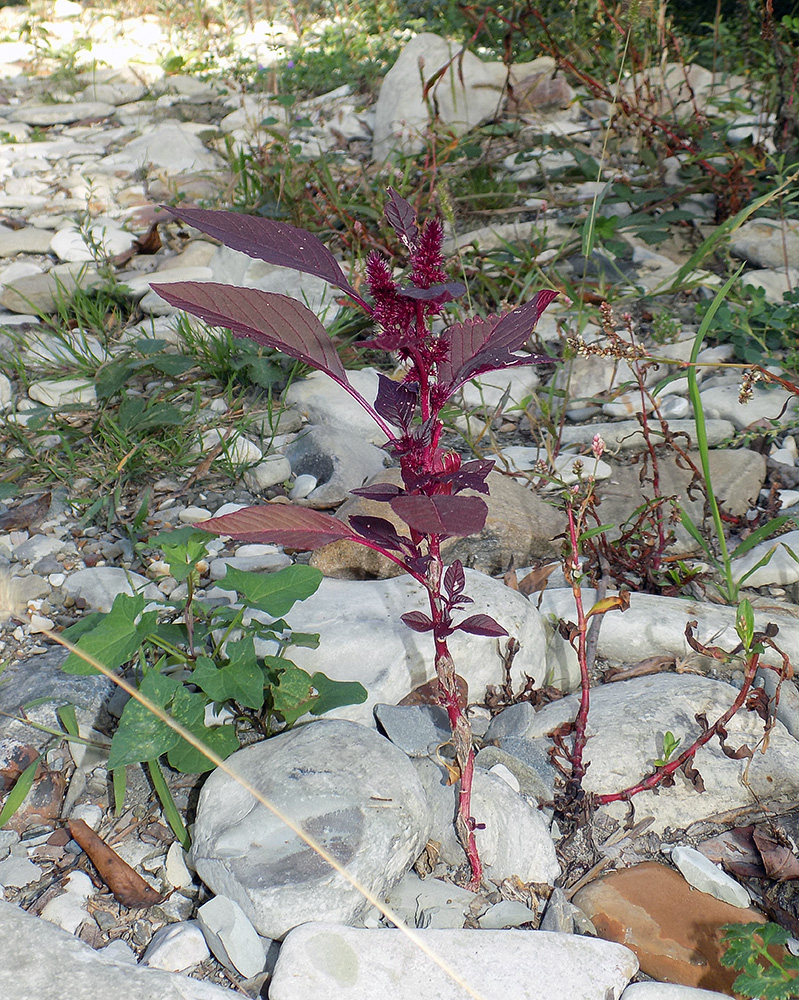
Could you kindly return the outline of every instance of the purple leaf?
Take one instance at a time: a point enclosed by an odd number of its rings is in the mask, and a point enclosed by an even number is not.
[[[444,284],[436,284],[426,288],[406,287],[398,289],[398,296],[428,302],[446,303],[462,296],[466,291],[466,286],[460,282],[448,282]]]
[[[310,550],[343,538],[353,539],[353,533],[347,525],[332,516],[310,509],[284,504],[271,504],[250,507],[204,521],[196,525],[204,530],[229,536],[238,540],[255,543],[280,544],[299,550]]]
[[[422,632],[431,631],[434,626],[432,620],[427,616],[421,612],[410,612],[401,616],[401,619],[408,627],[417,632]]]
[[[543,355],[518,356],[514,353],[522,348],[546,308],[558,293],[551,290],[541,290],[533,299],[500,318],[474,319],[455,324],[444,331],[442,337],[449,347],[449,359],[439,365],[439,383],[446,387],[450,395],[466,382],[484,372],[521,365],[551,363],[558,359]]]
[[[424,535],[467,536],[481,531],[485,523],[488,508],[484,501],[476,497],[446,496],[423,496],[416,495],[398,497],[391,501],[391,507],[398,516],[414,530]]]
[[[181,281],[162,285],[155,283],[150,286],[169,303],[200,317],[210,324],[228,328],[237,336],[245,336],[288,355],[326,373],[342,386],[349,387],[345,370],[327,332],[315,314],[298,300],[281,294],[211,282]]]
[[[358,535],[387,549],[401,551],[407,549],[410,544],[410,539],[400,536],[393,524],[386,519],[368,515],[354,515],[348,519],[350,525]]]
[[[419,235],[419,231],[416,222],[416,213],[412,206],[393,189],[389,186],[388,191],[389,197],[384,210],[386,219],[402,241],[410,248],[416,247]]]
[[[464,464],[457,470],[442,477],[442,481],[451,484],[453,494],[469,488],[483,494],[489,494],[489,489],[486,480],[496,463],[492,460],[472,460]]]
[[[467,617],[459,624],[455,626],[455,629],[477,635],[497,637],[508,635],[508,632],[492,618],[485,614],[478,614]]]
[[[446,570],[444,576],[444,587],[451,599],[461,594],[465,586],[465,576],[463,566],[460,560],[455,560]]]
[[[408,428],[417,404],[417,391],[407,384],[395,381],[382,374],[378,374],[378,390],[374,405],[377,413],[392,424],[404,430]]]
[[[317,276],[339,288],[361,305],[363,301],[349,284],[333,254],[312,234],[286,223],[238,213],[191,208],[173,208],[162,206],[169,212],[189,225],[215,238],[230,248],[275,265],[284,266]]]
[[[380,502],[389,502],[397,496],[404,495],[405,491],[403,488],[395,484],[387,483],[379,483],[351,490],[351,494],[370,500]]]

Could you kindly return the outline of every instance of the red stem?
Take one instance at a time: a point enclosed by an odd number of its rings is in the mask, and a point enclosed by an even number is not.
[[[590,679],[588,669],[586,644],[587,620],[583,607],[580,584],[572,577],[572,586],[577,612],[577,652],[581,678],[581,702],[575,722],[575,736],[573,749],[571,755],[572,772],[571,781],[580,785],[586,770],[583,760],[583,753],[587,740],[586,730],[590,703]],[[567,507],[571,553],[570,561],[572,574],[579,569],[579,535],[573,507],[570,502]]]

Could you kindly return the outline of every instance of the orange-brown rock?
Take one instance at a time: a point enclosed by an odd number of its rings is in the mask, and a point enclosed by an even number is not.
[[[623,944],[636,953],[642,971],[660,981],[733,994],[732,985],[739,972],[721,965],[720,958],[725,949],[721,942],[723,924],[765,922],[765,918],[752,908],[742,909],[720,901],[691,887],[678,872],[662,864],[647,862],[600,877],[576,893],[572,901],[581,908],[592,921],[600,937]]]
[[[459,558],[465,566],[489,574],[505,572],[512,560],[516,566],[525,566],[538,559],[549,559],[557,555],[560,547],[553,539],[566,528],[563,514],[532,491],[506,476],[494,471],[488,477],[490,497],[464,490],[465,495],[478,495],[488,504],[488,514],[484,528],[478,535],[448,539],[442,546],[442,553],[447,564]],[[315,551],[311,559],[311,565],[321,570],[325,576],[346,579],[390,578],[403,572],[395,563],[371,549],[345,540],[334,542]],[[391,510],[388,504],[356,498],[344,502],[335,515],[342,521],[353,515],[371,515],[387,519],[401,530],[407,532],[405,525]],[[387,469],[371,481],[401,484],[399,469]]]
[[[509,107],[517,112],[536,111],[550,111],[568,107],[574,99],[575,93],[562,75],[553,76],[551,72],[536,72],[525,77],[515,85]]]

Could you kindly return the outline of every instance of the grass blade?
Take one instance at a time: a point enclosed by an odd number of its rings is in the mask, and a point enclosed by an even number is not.
[[[8,822],[22,805],[32,786],[41,757],[37,757],[21,774],[8,796],[2,810],[0,812],[0,829]]]

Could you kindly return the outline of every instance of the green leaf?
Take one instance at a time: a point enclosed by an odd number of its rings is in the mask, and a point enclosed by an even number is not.
[[[84,635],[77,643],[78,648],[97,659],[110,669],[115,669],[133,658],[154,621],[155,613],[142,616],[146,601],[143,595],[118,594],[115,599],[112,608],[92,630]],[[99,672],[75,653],[71,653],[61,667],[67,674],[90,675]],[[143,617],[137,625],[138,616]]]
[[[609,523],[595,526],[581,533],[578,540],[581,542],[596,536],[613,529],[615,525]]]
[[[169,533],[162,533],[159,537],[163,539],[160,544],[165,560],[169,566],[171,575],[179,582],[185,581],[194,569],[198,560],[205,557],[207,553],[207,543],[213,536],[208,533],[192,527],[187,534],[183,534],[181,528],[171,534],[176,535],[181,533],[181,539],[174,538],[167,540]]]
[[[76,715],[75,707],[71,703],[57,707],[56,713],[66,732],[71,736],[76,737],[80,736]]]
[[[184,374],[194,367],[198,364],[194,358],[179,354],[163,354],[150,359],[150,365],[165,374],[172,376],[178,376]]]
[[[288,726],[292,725],[303,715],[311,711],[317,701],[317,695],[311,675],[288,660],[283,660],[284,667],[276,684],[272,688],[273,707],[283,718]]]
[[[748,653],[751,649],[753,641],[754,631],[754,619],[753,610],[750,602],[746,598],[739,603],[736,614],[736,631],[745,651]]]
[[[180,739],[179,735],[133,697],[126,705],[113,740],[107,764],[109,770],[132,763],[154,760],[170,750]],[[166,676],[155,670],[151,670],[145,676],[139,688],[140,692],[160,707],[164,709],[182,686],[179,680]]]
[[[743,555],[760,542],[767,539],[788,522],[795,519],[789,516],[781,516],[771,520],[753,531],[750,535],[733,550],[730,557],[734,559]]]
[[[203,753],[180,736],[177,743],[168,753],[167,758],[171,767],[183,773],[192,774],[202,774],[217,766]],[[230,725],[209,728],[202,725],[187,727],[198,740],[223,759],[241,747],[234,726]]]
[[[112,779],[114,802],[114,813],[117,818],[122,814],[126,789],[126,769],[123,767],[118,767],[112,771]]]
[[[682,507],[680,507],[680,514],[681,524],[688,533],[701,547],[715,564],[717,561],[708,544],[700,533],[698,529]]]
[[[147,762],[148,768],[154,788],[162,805],[164,816],[184,850],[188,851],[190,847],[190,837],[166,783],[158,759],[153,759]]]
[[[230,700],[257,711],[264,705],[264,673],[257,661],[252,636],[247,636],[236,642],[227,642],[226,653],[230,663],[220,669],[210,657],[199,657],[192,675],[192,681],[204,691],[212,701],[221,702]]]
[[[216,585],[223,589],[233,590],[246,600],[249,605],[275,617],[284,616],[297,601],[305,599],[315,593],[323,577],[322,573],[315,568],[303,565],[295,565],[287,567],[277,572],[268,574],[243,571],[227,565],[225,578]]]
[[[343,682],[330,679],[324,673],[316,672],[312,677],[312,683],[319,695],[315,705],[310,710],[312,715],[317,716],[321,715],[336,708],[348,705],[361,704],[366,701],[368,694],[366,689],[358,682]]]
[[[12,498],[17,495],[18,489],[14,484],[0,482],[0,500],[4,500]]]
[[[37,757],[20,775],[7,797],[4,805],[0,814],[0,829],[8,822],[22,805],[32,786],[41,757]]]

